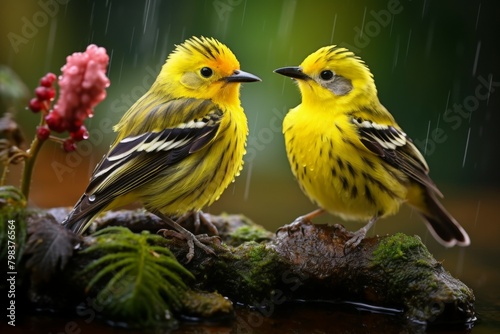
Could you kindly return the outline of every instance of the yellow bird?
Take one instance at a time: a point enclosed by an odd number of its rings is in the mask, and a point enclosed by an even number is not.
[[[169,55],[156,80],[147,93],[130,108],[114,128],[117,137],[94,171],[87,189],[63,223],[68,228],[77,233],[83,233],[101,212],[138,201],[149,211],[157,215],[176,230],[174,234],[187,240],[190,247],[188,258],[193,256],[194,244],[208,252],[212,250],[200,242],[194,235],[178,224],[189,214],[195,213],[197,218],[204,220],[198,213],[206,206],[216,201],[241,170],[248,131],[247,120],[240,103],[239,95],[240,83],[260,81],[257,76],[240,70],[240,65],[234,54],[227,46],[212,38],[192,37],[181,44]],[[171,221],[170,216],[180,217],[177,222]]]
[[[396,213],[402,203],[407,202],[420,213],[435,239],[445,246],[466,246],[471,243],[468,234],[437,200],[443,196],[428,175],[429,169],[425,159],[385,107],[380,103],[372,73],[361,59],[345,48],[328,45],[309,55],[300,66],[279,68],[274,72],[293,78],[297,83],[302,96],[302,103],[289,111],[284,120],[283,126],[287,155],[293,172],[302,190],[319,209],[298,218],[295,222],[303,222],[311,219],[325,211],[349,220],[361,220],[369,222],[362,228],[346,243],[346,247],[356,247],[364,238],[370,227],[379,219]]]

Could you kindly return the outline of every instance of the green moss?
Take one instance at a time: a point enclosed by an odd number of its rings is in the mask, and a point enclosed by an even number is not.
[[[238,267],[241,275],[249,289],[253,290],[260,291],[268,285],[273,283],[275,275],[269,269],[273,267],[272,265],[274,256],[270,256],[270,250],[264,245],[253,242],[245,243],[245,247],[242,247],[241,251],[243,251],[244,256]]]
[[[432,256],[418,237],[412,237],[399,233],[398,234],[384,238],[374,251],[371,263],[375,275],[382,275],[384,288],[388,291],[387,301],[391,301],[396,305],[400,304],[406,307],[405,313],[410,319],[431,321],[437,317],[441,316],[447,304],[462,300],[466,301],[473,300],[472,292],[460,281],[452,278]],[[380,269],[383,273],[376,273]]]
[[[183,305],[181,312],[189,315],[193,317],[200,317],[205,319],[212,317],[228,316],[232,314],[233,310],[233,305],[231,301],[220,294],[216,292],[210,292],[187,290],[182,301]]]
[[[431,256],[418,237],[412,237],[401,233],[396,234],[383,239],[373,253],[373,259],[372,264],[386,267],[395,261],[400,260],[408,260],[412,257],[418,256],[420,266],[425,264],[427,259],[431,258]]]
[[[417,291],[434,290],[436,285],[433,279],[432,270],[433,263],[436,263],[419,238],[409,236],[399,233],[383,239],[373,253],[372,263],[371,264],[373,268],[378,268],[384,272],[382,275],[386,278],[385,283],[390,287],[387,289],[395,295],[403,295],[407,292],[400,290],[409,288],[408,291]]]
[[[223,260],[216,262],[218,266],[210,268],[208,271],[198,268],[192,268],[199,275],[205,275],[209,276],[208,281],[213,283],[221,294],[228,296],[235,301],[251,304],[269,296],[271,292],[275,287],[280,276],[275,273],[280,270],[280,260],[276,252],[271,248],[257,242],[251,241],[244,243],[237,247],[228,246],[232,249],[223,255]],[[204,289],[212,290],[210,282]],[[221,287],[220,280],[224,278],[224,283]]]
[[[257,242],[250,242],[249,244],[251,247],[247,255],[245,256],[249,257],[252,262],[259,262],[263,261],[266,265],[269,261],[269,256],[268,258],[269,251],[267,247],[265,245],[256,243]]]
[[[272,237],[272,233],[268,231],[261,226],[253,224],[251,225],[244,225],[239,227],[230,234],[229,239],[225,241],[229,244],[237,246],[245,242],[252,241],[259,242],[263,241],[268,240]]]

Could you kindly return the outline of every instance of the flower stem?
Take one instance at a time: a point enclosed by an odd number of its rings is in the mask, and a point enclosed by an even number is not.
[[[37,156],[44,141],[39,140],[36,136],[31,144],[26,158],[22,175],[21,184],[21,191],[28,201],[30,188],[33,169]]]

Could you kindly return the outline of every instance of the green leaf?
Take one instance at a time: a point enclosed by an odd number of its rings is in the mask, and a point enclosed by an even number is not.
[[[192,274],[179,264],[175,257],[166,246],[166,242],[163,237],[145,232],[137,234],[124,227],[109,227],[92,234],[93,244],[79,253],[94,258],[83,270],[81,274],[91,278],[87,284],[86,290],[95,295],[100,304],[103,305],[103,315],[114,320],[125,321],[132,326],[155,326],[159,323],[168,323],[170,312],[179,309],[182,305],[181,301],[187,289],[185,282],[194,278]]]
[[[26,263],[26,267],[31,271],[31,276],[34,282],[48,282],[64,268],[73,254],[75,245],[79,242],[79,237],[58,223],[52,215],[48,214],[36,214],[28,216],[28,229],[29,237],[26,246],[26,253],[29,257]]]

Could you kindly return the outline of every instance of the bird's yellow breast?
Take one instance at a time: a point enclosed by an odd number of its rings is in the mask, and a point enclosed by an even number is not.
[[[336,214],[346,219],[353,219],[366,220],[376,215],[383,216],[395,213],[406,196],[406,188],[391,173],[398,173],[382,163],[380,158],[367,150],[359,140],[355,128],[347,114],[343,113],[336,114],[326,108],[306,108],[300,105],[288,113],[284,120],[283,126],[287,155],[293,172],[305,194],[316,204],[331,213]]]
[[[197,211],[219,199],[223,192],[240,172],[243,166],[243,158],[248,130],[246,117],[241,106],[235,106],[228,108],[221,107],[224,114],[216,137],[202,149],[183,159],[182,165],[172,166],[164,170],[165,175],[161,176],[162,183],[157,182],[153,184],[145,185],[135,191],[137,195],[147,208],[151,207],[158,208],[163,214],[174,215],[192,211]],[[159,192],[164,195],[159,196]]]

